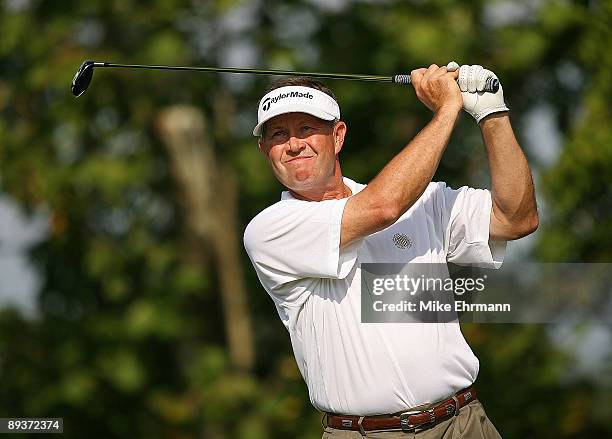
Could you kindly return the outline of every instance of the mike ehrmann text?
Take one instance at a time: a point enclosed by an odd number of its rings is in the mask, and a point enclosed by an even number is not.
[[[474,304],[463,301],[455,301],[454,304],[441,302],[436,300],[424,301],[417,303],[403,300],[397,303],[385,303],[382,301],[375,301],[373,304],[374,311],[379,312],[449,312],[453,311],[458,312],[511,312],[511,304],[507,303],[492,303],[488,304],[478,303]]]

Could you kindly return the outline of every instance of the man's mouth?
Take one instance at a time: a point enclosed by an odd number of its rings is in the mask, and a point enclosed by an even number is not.
[[[285,163],[294,162],[298,162],[310,159],[314,156],[299,156],[301,157],[296,157],[289,160]]]

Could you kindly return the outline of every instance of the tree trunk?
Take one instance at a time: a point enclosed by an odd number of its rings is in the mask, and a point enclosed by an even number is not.
[[[185,206],[188,230],[202,245],[207,242],[211,245],[220,284],[220,291],[222,300],[226,334],[231,364],[237,370],[247,372],[251,371],[254,363],[254,346],[240,254],[241,242],[238,238],[237,215],[238,188],[231,170],[217,164],[213,147],[202,112],[198,108],[189,106],[172,106],[160,112],[157,122],[159,132],[168,149],[173,174],[181,190]]]

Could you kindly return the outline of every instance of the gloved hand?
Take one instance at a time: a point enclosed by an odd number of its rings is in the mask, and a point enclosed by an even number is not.
[[[497,78],[495,74],[479,65],[462,65],[461,67],[455,62],[450,62],[447,66],[448,71],[454,71],[459,69],[459,77],[457,81],[463,98],[463,109],[471,115],[478,123],[485,117],[493,113],[505,111],[510,111],[504,102],[503,89],[500,82],[499,86],[499,90],[495,93],[482,92],[485,85],[486,79],[490,76]]]

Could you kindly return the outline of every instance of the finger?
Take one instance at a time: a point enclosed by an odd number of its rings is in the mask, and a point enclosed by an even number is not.
[[[457,71],[460,67],[459,64],[454,61],[452,61],[448,63],[446,67],[449,72]]]
[[[430,79],[435,79],[444,76],[447,72],[447,68],[444,66],[437,68],[432,74],[431,73]]]
[[[419,68],[419,69],[412,70],[410,74],[411,82],[414,86],[419,84],[423,78],[424,74],[427,70],[426,68]]]
[[[473,93],[477,92],[477,81],[483,69],[483,67],[479,65],[472,65],[469,69],[467,84],[468,92]]]
[[[431,64],[425,73],[423,79],[425,80],[429,80],[432,74],[439,68],[436,64]]]
[[[466,92],[467,90],[467,82],[469,70],[469,66],[467,65],[462,65],[459,70],[458,83],[459,87],[462,92]]]
[[[477,91],[479,92],[483,92],[486,84],[487,79],[491,76],[496,76],[490,70],[484,69],[483,69],[478,76],[477,81]]]

